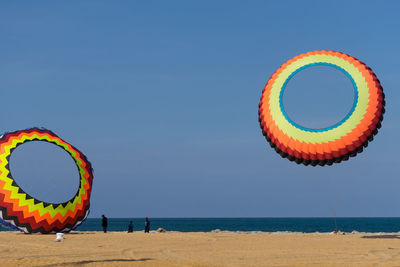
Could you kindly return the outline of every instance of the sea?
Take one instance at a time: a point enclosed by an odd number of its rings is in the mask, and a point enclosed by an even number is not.
[[[150,218],[151,226],[151,230],[156,230],[161,227],[167,231],[192,232],[209,232],[217,230],[236,232],[259,232],[280,233],[284,232],[291,233],[330,233],[338,230],[347,233],[355,232],[366,233],[396,233],[400,232],[400,218],[389,218],[385,217],[375,218],[328,218],[323,218]],[[144,218],[108,218],[108,231],[113,231],[122,232],[127,231],[129,221],[132,220],[134,225],[134,231],[144,231]],[[80,226],[76,228],[76,231],[102,231],[101,218],[87,218]],[[11,231],[7,227],[0,226],[0,231]]]

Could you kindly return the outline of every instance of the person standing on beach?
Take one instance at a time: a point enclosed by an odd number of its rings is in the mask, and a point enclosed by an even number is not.
[[[150,222],[147,216],[146,215],[145,222],[145,233],[149,233],[150,229]]]
[[[128,233],[132,233],[133,231],[133,223],[131,220],[128,226]]]
[[[102,225],[104,233],[107,233],[108,220],[107,217],[105,217],[104,213],[102,216]]]

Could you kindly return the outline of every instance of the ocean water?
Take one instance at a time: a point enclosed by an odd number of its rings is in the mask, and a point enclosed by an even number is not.
[[[336,230],[334,218],[150,218],[151,226],[151,230],[155,230],[160,227],[168,231],[193,232],[208,232],[217,229],[236,232],[237,231],[254,232],[252,231],[273,232],[298,232],[311,233],[315,232],[328,233]],[[400,232],[400,218],[337,218],[336,223],[338,230],[348,233],[354,231],[370,233],[375,233],[384,232],[389,233]],[[130,220],[132,220],[134,225],[134,231],[144,231],[144,218],[108,218],[108,231],[126,231]],[[75,230],[80,231],[102,231],[101,222],[101,218],[88,218]],[[0,231],[7,231],[7,228],[0,227]]]

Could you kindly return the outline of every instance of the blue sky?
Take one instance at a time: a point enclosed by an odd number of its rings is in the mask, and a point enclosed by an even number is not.
[[[400,70],[398,1],[386,1],[379,4],[373,1],[335,1],[328,3],[317,1],[95,1],[63,1],[15,2],[0,2],[0,95],[2,111],[0,118],[1,132],[39,126],[49,128],[85,153],[93,165],[95,172],[91,203],[91,217],[97,217],[104,213],[110,217],[283,217],[331,216],[334,209],[338,216],[400,216],[398,141],[400,106]],[[365,152],[347,162],[329,167],[311,167],[299,166],[282,158],[271,149],[262,135],[257,121],[257,108],[263,87],[272,73],[287,60],[303,52],[322,49],[342,51],[360,59],[373,69],[380,80],[385,91],[387,103],[383,128]],[[295,120],[313,127],[322,127],[341,120],[351,106],[353,94],[351,84],[344,75],[331,68],[316,67],[299,72],[288,86],[284,101],[285,107]],[[32,143],[19,147],[11,157],[11,169],[16,180],[31,195],[50,201],[66,200],[73,195],[78,185],[78,174],[72,160],[59,148],[43,143]]]

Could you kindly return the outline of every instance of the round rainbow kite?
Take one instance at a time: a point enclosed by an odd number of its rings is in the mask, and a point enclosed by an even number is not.
[[[291,59],[282,65],[271,77],[264,88],[259,105],[259,122],[264,135],[271,146],[283,157],[300,164],[309,165],[331,165],[348,159],[363,151],[363,147],[367,147],[369,141],[373,141],[373,136],[377,133],[383,119],[385,102],[383,90],[378,79],[369,67],[355,58],[343,53],[332,51],[315,51],[299,55]],[[331,127],[320,129],[312,129],[303,127],[295,123],[287,116],[282,103],[283,94],[288,81],[298,72],[308,67],[317,65],[324,65],[333,67],[343,72],[352,82],[355,94],[353,106],[345,118]]]
[[[91,165],[85,156],[77,149],[60,138],[52,132],[46,129],[32,128],[8,133],[0,137],[0,219],[3,224],[27,233],[46,233],[67,232],[77,227],[87,216],[89,212],[93,173]],[[80,176],[80,186],[74,197],[68,201],[63,203],[47,203],[34,198],[22,190],[14,180],[9,169],[9,160],[12,152],[18,146],[30,141],[45,141],[57,145],[70,154],[74,160],[78,168]]]

